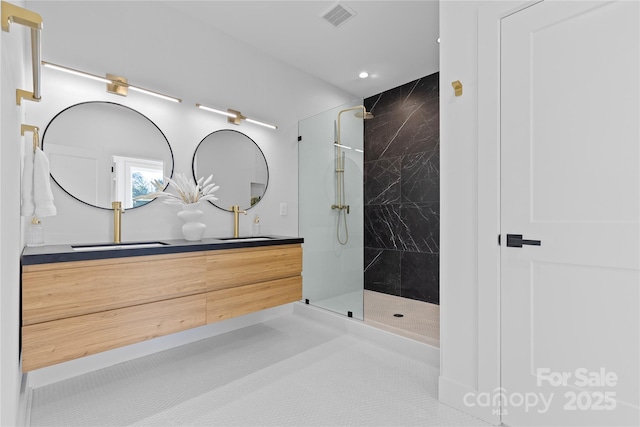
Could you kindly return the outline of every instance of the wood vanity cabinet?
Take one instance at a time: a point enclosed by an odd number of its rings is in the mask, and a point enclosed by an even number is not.
[[[282,245],[183,253],[26,265],[22,267],[22,368],[25,372],[115,348],[299,300],[302,298],[302,249],[300,244]]]
[[[302,245],[288,245],[267,250],[238,249],[230,253],[226,251],[209,252],[206,257],[207,275],[207,324],[302,299]]]

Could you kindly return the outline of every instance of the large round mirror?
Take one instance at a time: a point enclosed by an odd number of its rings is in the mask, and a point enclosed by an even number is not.
[[[260,201],[265,194],[268,182],[268,168],[263,152],[252,139],[240,132],[232,130],[220,130],[207,135],[200,143],[195,151],[192,165],[194,178],[207,177],[213,174],[213,182],[220,186],[219,190],[215,194],[218,200],[211,203],[221,209],[230,211],[232,206],[237,205],[244,210],[251,208]]]
[[[156,191],[151,182],[172,176],[174,164],[172,150],[164,134],[150,119],[133,109],[116,103],[95,101],[77,104],[60,111],[47,125],[42,138],[42,146],[49,159],[52,179],[69,195],[87,204],[100,208],[111,209],[113,201],[120,201],[125,209],[138,207],[150,202],[134,199],[138,196]]]

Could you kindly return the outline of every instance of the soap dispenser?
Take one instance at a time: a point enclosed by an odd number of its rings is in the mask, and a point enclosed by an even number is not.
[[[40,221],[37,217],[33,217],[30,225],[27,232],[27,241],[26,246],[31,247],[36,247],[44,245],[44,230],[43,226]]]
[[[252,225],[252,236],[259,236],[260,234],[260,223],[259,216],[256,215],[254,219],[254,221]]]

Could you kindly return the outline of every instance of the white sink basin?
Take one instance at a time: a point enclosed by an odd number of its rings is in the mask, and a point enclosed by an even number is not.
[[[166,246],[166,243],[156,242],[146,242],[142,243],[129,243],[98,245],[82,245],[72,246],[73,251],[95,251],[114,250],[129,249],[146,248],[150,248]]]

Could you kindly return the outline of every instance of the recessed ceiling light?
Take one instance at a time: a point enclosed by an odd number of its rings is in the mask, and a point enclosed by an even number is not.
[[[363,79],[368,77],[370,75],[366,72],[364,71],[359,74],[359,77]]]

